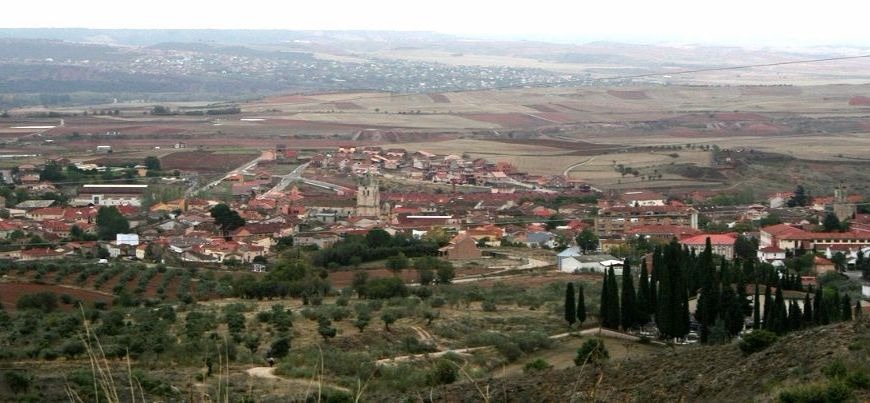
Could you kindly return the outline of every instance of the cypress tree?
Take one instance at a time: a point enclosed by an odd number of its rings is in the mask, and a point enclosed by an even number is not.
[[[844,295],[842,299],[842,307],[841,320],[846,321],[852,321],[852,307],[849,295]]]
[[[608,316],[609,309],[608,305],[610,300],[608,296],[609,289],[608,282],[608,275],[605,273],[603,280],[602,285],[600,296],[599,313],[599,323],[601,327],[607,327],[608,321]]]
[[[765,286],[763,317],[763,323],[762,325],[765,330],[772,330],[772,318],[774,302],[770,290],[770,285]]]
[[[807,327],[811,326],[814,322],[813,315],[813,305],[811,301],[810,294],[806,292],[804,300],[804,308],[802,322],[802,327]]]
[[[823,292],[821,288],[817,288],[813,300],[813,323],[817,325],[827,324],[826,316],[827,318],[826,310],[823,305]]]
[[[802,313],[797,302],[793,300],[789,303],[788,312],[788,330],[792,331],[800,329],[802,318]]]
[[[665,249],[664,264],[659,274],[659,283],[657,311],[657,323],[662,334],[671,337],[683,337],[688,333],[689,329],[688,294],[686,280],[683,270],[682,264],[685,260],[686,252],[681,249],[677,241],[673,239]]]
[[[744,280],[742,274],[738,280],[736,291],[737,292],[738,302],[742,313],[744,317],[751,315],[752,311],[751,302],[748,297],[746,288],[746,284]]]
[[[742,313],[742,307],[736,294],[730,286],[725,286],[723,290],[723,299],[725,303],[721,310],[721,316],[725,322],[725,326],[730,336],[737,336],[742,329],[744,324],[744,317]]]
[[[761,322],[761,318],[760,316],[761,312],[760,305],[759,284],[756,282],[755,284],[753,306],[753,329],[756,330],[760,329]]]
[[[834,289],[833,295],[829,305],[828,305],[830,322],[837,322],[841,320],[841,304],[839,292],[838,290]]]
[[[619,291],[614,269],[611,267],[608,271],[608,314],[608,328],[618,329],[620,325],[620,310]]]
[[[675,318],[675,335],[678,337],[684,337],[689,333],[690,327],[690,316],[688,298],[688,288],[686,274],[686,263],[685,259],[680,259],[677,266],[674,267],[675,272],[673,277],[676,285],[674,299],[676,303]],[[677,244],[676,240],[672,240],[672,244]],[[682,256],[688,256],[685,252]]]
[[[856,304],[854,310],[854,320],[861,320],[863,312],[862,313],[861,301],[860,297],[856,302]]]
[[[645,260],[641,262],[640,271],[639,286],[636,299],[637,309],[637,319],[640,325],[644,325],[649,322],[651,313],[650,309],[649,298],[650,291],[649,286],[649,280],[646,268],[646,263]]]
[[[775,302],[773,307],[772,320],[772,331],[780,335],[786,333],[788,324],[788,314],[783,294],[782,287],[777,287]]]
[[[664,264],[666,259],[673,259],[670,246],[665,251],[667,257],[659,259],[654,266],[654,274],[658,280],[656,311],[655,320],[660,333],[665,336],[675,336],[672,332],[673,313],[671,301],[671,283],[669,265]]]
[[[577,319],[576,314],[575,295],[574,286],[572,282],[568,282],[566,289],[565,299],[564,306],[564,315],[565,319],[568,323],[570,327],[575,323]]]
[[[577,320],[581,326],[584,321],[585,322],[587,314],[586,313],[585,299],[583,286],[579,284],[579,292],[576,312],[577,316]]]
[[[650,305],[650,312],[653,316],[658,314],[658,287],[659,279],[657,271],[661,270],[663,266],[662,249],[660,246],[656,246],[653,253],[653,266],[650,272],[650,292],[648,300]]]
[[[637,314],[636,296],[633,281],[630,264],[627,258],[623,266],[622,279],[622,285],[620,306],[621,308],[621,324],[623,329],[627,330],[635,327],[638,323]]]
[[[829,303],[828,298],[825,298],[823,290],[820,287],[816,292],[816,301],[814,301],[814,320],[815,318],[818,325],[828,325],[831,321],[830,314],[830,310],[828,307]]]

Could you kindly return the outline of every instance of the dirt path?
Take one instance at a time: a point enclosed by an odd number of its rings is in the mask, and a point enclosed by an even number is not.
[[[275,375],[276,367],[254,367],[246,370],[247,374],[252,377],[265,379],[269,379],[314,391],[318,389],[318,381],[315,379],[303,379],[285,378]],[[322,382],[323,387],[351,394],[353,393],[350,389],[330,383]]]
[[[449,349],[430,353],[414,354],[383,359],[376,361],[377,365],[393,364],[398,362],[409,361],[421,358],[436,358],[451,353],[463,355],[478,350],[488,348],[493,346],[482,346],[451,350]],[[638,341],[639,337],[624,333],[598,327],[581,330],[578,332],[569,332],[548,336],[552,339],[559,339],[574,335],[588,336],[591,335],[597,335],[630,341]],[[423,334],[431,335],[421,328],[414,326],[412,328],[417,332],[421,340],[426,340]]]
[[[585,160],[578,163],[573,164],[566,168],[563,173],[563,176],[568,177],[571,171],[576,168],[592,161],[595,160],[596,156],[593,156],[588,159]]]

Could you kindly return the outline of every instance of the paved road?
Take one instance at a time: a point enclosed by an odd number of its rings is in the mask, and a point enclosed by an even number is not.
[[[202,191],[210,189],[218,185],[226,179],[232,175],[239,173],[247,173],[247,171],[257,165],[261,158],[259,155],[258,157],[233,170],[230,171],[221,178],[211,182],[198,189],[191,190],[190,193],[194,195]]]
[[[258,196],[257,198],[260,199],[264,198],[270,195],[276,195],[283,191],[288,186],[293,182],[301,178],[301,176],[304,171],[310,163],[304,163],[296,168],[292,171],[286,175],[282,177],[281,181],[275,186],[268,191]]]

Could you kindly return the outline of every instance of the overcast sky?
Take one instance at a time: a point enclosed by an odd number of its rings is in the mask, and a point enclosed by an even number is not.
[[[564,1],[546,0],[517,1],[465,0],[405,1],[389,0],[275,1],[259,0],[230,1],[168,0],[123,1],[114,0],[7,1],[0,13],[0,27],[173,28],[216,28],[315,30],[422,30],[469,36],[508,37],[515,39],[548,39],[585,41],[614,40],[641,43],[673,42],[769,46],[806,46],[833,45],[870,46],[870,30],[866,27],[870,4],[860,0],[791,1],[777,0],[678,0],[638,1],[615,0],[595,1],[571,0]]]

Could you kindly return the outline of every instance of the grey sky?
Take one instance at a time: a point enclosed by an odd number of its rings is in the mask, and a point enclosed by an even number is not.
[[[806,46],[833,45],[870,46],[870,35],[865,26],[870,6],[861,1],[833,0],[817,2],[770,0],[695,1],[675,0],[643,1],[610,0],[606,1],[559,0],[511,1],[440,0],[431,2],[386,0],[281,1],[253,0],[226,2],[215,1],[153,0],[132,2],[101,0],[67,1],[49,0],[40,2],[9,2],[0,15],[0,27],[167,28],[260,28],[302,30],[318,29],[419,30],[474,36],[592,41],[597,40],[616,40],[647,43],[664,42],[727,44],[758,46]]]

